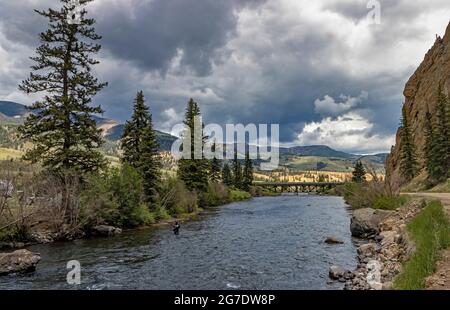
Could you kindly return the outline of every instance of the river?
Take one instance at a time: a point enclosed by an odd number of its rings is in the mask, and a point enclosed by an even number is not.
[[[212,289],[340,289],[343,285],[337,282],[327,284],[329,267],[334,263],[352,271],[356,265],[356,245],[351,237],[349,229],[350,215],[347,206],[340,197],[309,195],[284,195],[279,197],[263,197],[224,206],[202,213],[197,220],[182,223],[180,235],[175,236],[169,227],[127,231],[118,237],[89,239],[33,246],[28,249],[41,253],[42,259],[34,273],[23,275],[8,275],[0,278],[0,289]],[[66,283],[66,263],[71,260],[78,260],[81,265],[81,285],[73,287]],[[328,245],[323,242],[329,236],[336,236],[345,242],[340,245]]]

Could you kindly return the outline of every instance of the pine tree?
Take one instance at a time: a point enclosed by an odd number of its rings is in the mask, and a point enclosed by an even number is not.
[[[101,131],[97,128],[93,114],[103,112],[99,106],[90,106],[93,97],[108,84],[99,82],[92,74],[92,67],[99,62],[91,57],[100,51],[101,46],[93,42],[102,38],[94,32],[95,19],[86,18],[87,12],[84,8],[80,11],[76,23],[72,23],[70,17],[76,9],[75,4],[69,0],[61,0],[62,7],[58,10],[35,11],[40,15],[48,19],[49,29],[39,35],[41,44],[36,51],[36,56],[31,58],[35,63],[32,67],[33,73],[19,85],[19,89],[27,93],[44,93],[44,99],[35,103],[30,107],[33,112],[19,129],[22,138],[31,140],[33,147],[26,152],[24,158],[33,162],[41,162],[44,166],[57,173],[73,170],[83,173],[97,170],[105,164],[104,156],[97,150],[103,142]],[[80,5],[84,5],[93,0],[79,0]]]
[[[405,180],[409,181],[415,177],[417,173],[417,163],[415,151],[415,147],[411,132],[409,121],[407,117],[405,107],[403,107],[402,112],[402,117],[401,124],[402,122],[401,133],[400,158],[400,171]]]
[[[436,116],[437,116],[436,129],[436,152],[437,168],[440,172],[437,181],[445,181],[449,175],[450,161],[450,131],[449,102],[449,98],[445,95],[441,86],[439,86],[438,91],[437,111]]]
[[[428,182],[432,185],[436,183],[439,179],[439,175],[442,173],[439,167],[439,160],[437,157],[437,147],[438,147],[436,143],[437,139],[435,131],[433,127],[432,117],[431,113],[427,111],[425,119],[425,125],[424,123],[425,131],[425,143],[423,152],[424,152],[425,163],[425,167],[428,174]]]
[[[195,121],[198,120],[201,115],[198,105],[193,99],[190,99],[186,109],[184,125],[190,131],[190,158],[183,158],[178,161],[178,174],[180,178],[190,190],[195,190],[201,192],[206,192],[208,185],[208,162],[203,155],[203,147],[205,138],[203,136],[203,130],[197,134],[201,135],[201,141],[195,141],[196,136],[195,129]],[[195,148],[201,148],[201,158],[195,159]]]
[[[141,148],[144,130],[148,125],[150,121],[150,117],[149,108],[145,104],[145,100],[143,92],[139,91],[136,96],[131,119],[126,122],[120,142],[122,153],[122,161],[128,163],[135,168],[138,168],[140,164]]]
[[[156,138],[156,134],[153,128],[152,117],[148,107],[145,104],[144,93],[141,91],[137,93],[133,113],[131,120],[126,122],[121,141],[121,147],[123,152],[122,161],[137,169],[143,180],[143,187],[147,202],[155,203],[160,183],[161,173],[161,159],[159,153],[159,146]]]
[[[233,179],[231,171],[228,163],[225,163],[222,170],[222,181],[224,184],[228,186],[232,186],[233,184]]]
[[[233,184],[235,188],[240,189],[241,189],[243,184],[242,183],[243,179],[242,172],[242,168],[237,155],[237,151],[235,151],[234,155],[233,166],[232,171],[233,169]]]
[[[210,180],[212,183],[216,183],[220,182],[221,176],[221,164],[219,160],[218,160],[215,155],[212,160],[210,162],[209,176]],[[212,151],[215,152],[216,150],[216,144],[215,141],[212,147]]]
[[[359,183],[365,182],[366,180],[366,172],[364,167],[361,161],[356,161],[353,173],[352,174],[352,182]]]
[[[246,154],[244,167],[243,174],[242,189],[248,192],[250,191],[253,181],[253,165],[252,160],[251,160],[249,155],[249,151],[247,151]]]

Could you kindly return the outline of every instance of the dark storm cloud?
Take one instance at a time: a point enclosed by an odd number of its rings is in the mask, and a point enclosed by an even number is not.
[[[155,0],[151,1],[139,0],[124,2],[104,2],[98,9],[98,26],[99,32],[104,34],[104,47],[116,57],[135,62],[142,70],[158,70],[164,73],[172,60],[181,52],[181,64],[201,75],[209,75],[213,61],[219,61],[224,52],[220,50],[234,33],[237,21],[235,10],[246,5],[254,5],[264,1],[228,1],[206,0]]]
[[[328,96],[339,102],[341,95],[354,98],[366,91],[369,95],[344,112],[354,112],[372,125],[365,129],[347,130],[348,135],[380,136],[374,142],[393,134],[398,124],[404,84],[434,39],[434,33],[429,28],[429,14],[442,15],[449,11],[447,0],[413,1],[381,0],[381,25],[361,26],[368,11],[366,0],[332,1],[272,0],[268,1],[248,0],[243,1],[199,0],[97,0],[89,9],[90,15],[97,20],[97,30],[103,37],[102,42],[103,48],[96,74],[111,84],[94,99],[106,110],[105,115],[122,121],[129,117],[136,91],[143,89],[150,104],[157,127],[167,129],[182,117],[187,100],[192,97],[198,101],[207,122],[226,123],[279,123],[283,142],[293,142],[305,126],[313,122],[319,124],[329,117],[331,122],[340,119],[351,124],[352,116],[336,113],[316,112],[314,101]],[[31,8],[45,8],[57,4],[52,0],[34,1],[30,0],[14,1],[0,0],[0,58],[2,50],[6,50],[14,61],[10,61],[6,75],[0,76],[0,94],[17,91],[11,87],[27,75],[28,59],[37,43],[37,35],[47,23],[33,12]],[[320,126],[313,131],[318,137],[328,130]],[[407,54],[414,44],[422,46],[411,54]],[[17,54],[15,42],[25,45]],[[358,151],[357,147],[349,145],[345,150]],[[432,30],[443,33],[442,24]],[[397,46],[405,55],[396,52]],[[367,146],[361,146],[360,150],[367,150]],[[10,42],[2,41],[2,35]],[[407,61],[412,56],[417,60]]]

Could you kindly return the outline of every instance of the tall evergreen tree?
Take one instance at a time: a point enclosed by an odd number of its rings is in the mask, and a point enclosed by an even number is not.
[[[253,165],[252,160],[251,160],[249,155],[249,151],[246,152],[243,174],[242,189],[248,192],[251,188],[253,181]]]
[[[228,163],[225,163],[222,170],[222,181],[225,185],[230,186],[234,185],[233,184],[233,178],[230,167]]]
[[[210,180],[212,183],[216,183],[220,182],[221,176],[221,164],[219,160],[218,160],[215,155],[212,160],[210,162],[209,176]],[[215,152],[216,150],[216,144],[215,141],[212,147],[212,151]]]
[[[200,132],[196,133],[195,122],[201,115],[198,105],[193,99],[189,100],[186,110],[184,123],[187,130],[184,135],[190,134],[190,139],[185,136],[185,140],[183,145],[190,141],[190,158],[183,158],[178,161],[178,174],[180,178],[186,185],[188,189],[203,192],[207,191],[208,181],[208,162],[203,155],[203,147],[205,138],[203,136],[202,124],[201,124]],[[196,159],[195,154],[196,148],[201,148],[196,152],[201,152],[201,158]],[[200,137],[196,137],[196,135],[200,135]]]
[[[447,95],[445,95],[441,85],[440,85],[438,89],[438,96],[436,116],[437,116],[436,127],[436,149],[437,169],[441,170],[437,181],[442,181],[446,180],[449,175],[450,161],[450,122],[449,111],[450,109],[449,104],[449,99]]]
[[[407,117],[405,107],[403,107],[402,111],[402,115],[401,124],[402,122],[401,131],[400,159],[400,171],[405,180],[409,181],[415,177],[417,173],[417,163],[415,151],[415,147],[408,118]]]
[[[234,156],[233,164],[232,168],[233,172],[233,184],[237,189],[241,189],[243,184],[242,166],[238,159],[237,151],[235,151]]]
[[[365,182],[366,180],[366,172],[364,167],[361,161],[357,160],[359,161],[356,161],[354,169],[352,175],[352,182],[359,183]]]
[[[41,44],[36,51],[36,56],[31,58],[35,63],[29,78],[25,80],[19,85],[19,89],[27,93],[44,93],[44,98],[30,106],[33,112],[19,129],[22,137],[31,141],[33,146],[26,153],[24,158],[33,162],[41,162],[46,167],[56,172],[76,170],[80,173],[99,170],[106,162],[98,149],[103,142],[101,131],[97,128],[93,114],[103,112],[99,106],[90,106],[92,99],[108,83],[101,83],[92,74],[92,67],[99,63],[92,56],[100,51],[101,46],[94,42],[102,38],[94,30],[95,20],[87,18],[87,12],[84,7],[80,10],[76,21],[70,19],[77,9],[73,1],[67,0],[61,0],[61,8],[35,12],[48,19],[49,29],[39,35]],[[80,0],[82,6],[93,0]]]
[[[428,174],[428,180],[430,184],[435,184],[439,180],[439,176],[442,172],[439,167],[439,158],[437,158],[438,153],[437,150],[438,145],[437,144],[437,138],[435,130],[433,124],[431,112],[427,111],[425,119],[425,125],[424,123],[425,131],[425,143],[423,152],[425,160],[425,167]]]
[[[161,159],[159,153],[159,146],[156,138],[156,134],[153,128],[152,116],[148,108],[145,104],[145,100],[143,92],[139,91],[136,96],[133,114],[131,120],[127,121],[125,125],[121,141],[121,147],[123,152],[122,161],[137,169],[143,180],[143,188],[148,202],[155,203],[160,183],[161,173]]]
[[[142,141],[144,132],[150,122],[150,115],[149,108],[145,104],[145,100],[143,91],[139,91],[136,96],[134,103],[133,112],[131,119],[126,121],[120,142],[122,153],[122,161],[128,163],[135,168],[139,168],[140,162]]]

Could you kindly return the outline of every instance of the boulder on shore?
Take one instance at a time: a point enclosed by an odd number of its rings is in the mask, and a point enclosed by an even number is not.
[[[339,266],[334,265],[330,267],[329,272],[329,277],[332,279],[336,280],[340,278],[343,278],[346,272],[346,270]]]
[[[91,234],[97,236],[114,236],[122,233],[122,229],[111,226],[105,225],[100,225],[93,227],[91,231]]]
[[[0,275],[4,275],[14,273],[21,273],[30,272],[34,271],[41,258],[38,253],[34,253],[24,249],[20,250],[17,250],[11,253],[0,253]]]
[[[342,244],[345,243],[341,240],[335,237],[327,237],[324,242],[328,244]]]
[[[352,236],[356,237],[365,238],[372,237],[379,233],[379,225],[386,217],[392,213],[392,211],[380,210],[369,208],[365,208],[361,209],[354,210],[351,220],[350,228]]]

